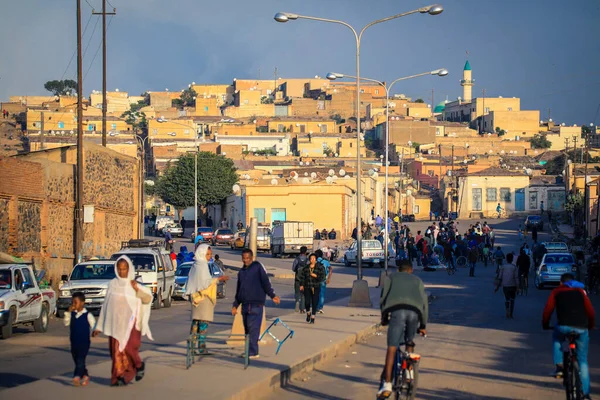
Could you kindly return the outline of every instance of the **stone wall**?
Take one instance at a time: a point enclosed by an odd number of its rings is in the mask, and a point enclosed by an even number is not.
[[[9,200],[0,198],[0,252],[8,252],[8,243],[9,221]]]
[[[41,203],[25,201],[18,201],[17,249],[16,249],[18,253],[34,252],[38,253],[41,249]]]

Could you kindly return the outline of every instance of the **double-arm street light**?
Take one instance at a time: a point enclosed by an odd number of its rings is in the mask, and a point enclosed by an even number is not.
[[[370,298],[368,288],[368,283],[362,279],[362,234],[361,230],[362,226],[362,220],[361,211],[362,207],[361,188],[360,152],[361,136],[360,93],[360,50],[362,35],[371,26],[416,13],[437,15],[443,12],[443,7],[440,5],[431,5],[411,11],[376,20],[364,26],[359,32],[348,23],[338,20],[307,16],[292,13],[280,12],[274,15],[274,19],[278,22],[283,23],[294,20],[303,19],[343,25],[351,30],[354,36],[356,45],[356,110],[357,132],[357,163],[356,184],[357,202],[356,229],[357,233],[356,237],[357,243],[357,279],[353,284],[352,292],[350,302],[350,306],[371,306]]]
[[[383,81],[367,78],[359,78],[362,80],[375,83],[383,87],[386,94],[386,106],[385,159],[385,210],[384,217],[385,221],[384,226],[384,252],[385,256],[384,265],[384,274],[387,275],[388,267],[388,260],[389,256],[388,251],[389,232],[388,221],[389,216],[388,189],[388,177],[389,155],[389,113],[390,93],[392,88],[397,82],[414,78],[431,75],[440,76],[442,77],[448,75],[448,71],[445,69],[438,69],[432,71],[399,78],[393,81],[388,85],[387,87]],[[326,75],[326,79],[333,80],[345,78],[357,79],[357,77],[351,75],[331,72]]]

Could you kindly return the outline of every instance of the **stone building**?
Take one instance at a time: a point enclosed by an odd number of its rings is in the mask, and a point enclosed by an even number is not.
[[[77,146],[66,146],[31,153],[20,156],[0,158],[0,251],[34,260],[36,266],[46,269],[48,278],[57,282],[61,274],[69,273],[77,258],[74,252],[74,231]],[[120,242],[140,236],[139,160],[121,154],[86,141],[84,149],[84,207],[91,211],[92,219],[84,224],[82,257],[108,257],[120,248]]]

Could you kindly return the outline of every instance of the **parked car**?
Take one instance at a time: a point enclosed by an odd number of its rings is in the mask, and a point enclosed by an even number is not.
[[[235,249],[244,248],[244,241],[246,234],[246,230],[240,230],[234,234],[232,240],[231,238],[230,245],[231,249]]]
[[[179,223],[173,223],[166,225],[163,229],[163,235],[168,231],[170,232],[173,237],[183,237],[184,231],[183,226]]]
[[[567,244],[563,242],[544,242],[543,244],[545,247],[548,253],[567,253],[569,252],[569,248]]]
[[[213,235],[212,240],[212,245],[215,246],[220,245],[218,244],[223,244],[227,245],[232,239],[234,235],[233,231],[231,229],[225,228],[220,228],[222,229],[217,229]]]
[[[163,228],[167,225],[173,224],[175,222],[172,216],[159,216],[156,218],[155,225],[155,229],[157,234],[161,236]]]
[[[578,273],[578,268],[572,254],[564,252],[562,253],[549,253],[545,254],[536,270],[534,281],[536,288],[541,289],[546,285],[550,284],[559,285],[561,276],[565,273],[571,272],[577,275]]]
[[[111,260],[117,260],[120,256],[125,255],[130,258],[134,266],[137,279],[150,289],[153,294],[153,299],[152,308],[157,309],[163,307],[171,307],[172,297],[174,291],[175,275],[175,268],[168,252],[165,248],[162,241],[151,242],[145,239],[134,239],[122,243],[121,250],[111,256]]]
[[[372,267],[376,265],[379,265],[383,262],[385,257],[383,248],[381,244],[378,240],[362,240],[362,258],[361,256],[362,264],[366,267]],[[357,262],[357,241],[354,241],[344,255],[344,263],[346,267],[349,267]]]
[[[104,302],[109,283],[115,276],[115,262],[110,260],[104,260],[100,261],[90,261],[77,264],[69,275],[63,275],[61,278],[62,283],[59,287],[59,297],[57,303],[57,309],[56,313],[57,317],[62,318],[71,304],[72,294],[76,292],[81,292],[86,296],[85,305],[88,310],[93,313],[99,313]]]
[[[202,237],[201,241],[204,242],[212,242],[213,232],[212,228],[208,227],[198,227],[197,230],[197,235],[201,235]],[[194,243],[196,236],[192,231],[191,239],[192,243]]]
[[[40,288],[38,281],[43,275],[36,276],[31,266],[27,264],[0,264],[0,331],[4,340],[12,336],[14,326],[31,324],[36,332],[46,332],[48,328],[49,316],[55,312],[56,304],[56,293],[50,288]]]
[[[537,215],[531,215],[527,216],[524,223],[527,230],[532,230],[534,226],[537,227],[538,232],[539,231],[543,231],[543,228],[544,224],[542,219],[541,216]]]
[[[260,226],[260,224],[257,228],[257,251],[270,252],[271,250],[271,229],[267,226]],[[250,248],[249,238],[251,236],[248,234],[246,234],[244,242],[244,247]]]
[[[183,299],[185,292],[188,278],[193,262],[186,262],[181,264],[178,268],[176,272],[175,285],[175,290],[172,297],[179,299]],[[217,265],[210,261],[209,266],[210,271],[213,278],[218,278],[224,275],[224,271],[221,270]],[[219,282],[219,285],[224,285],[224,282]]]

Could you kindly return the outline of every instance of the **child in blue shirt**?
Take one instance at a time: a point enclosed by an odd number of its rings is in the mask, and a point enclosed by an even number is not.
[[[95,327],[96,323],[94,316],[84,307],[85,303],[85,295],[81,292],[75,292],[72,296],[72,303],[64,317],[64,325],[70,327],[70,333],[71,353],[75,366],[73,382],[74,386],[86,386],[89,382],[89,377],[85,362],[91,343],[91,335]]]

